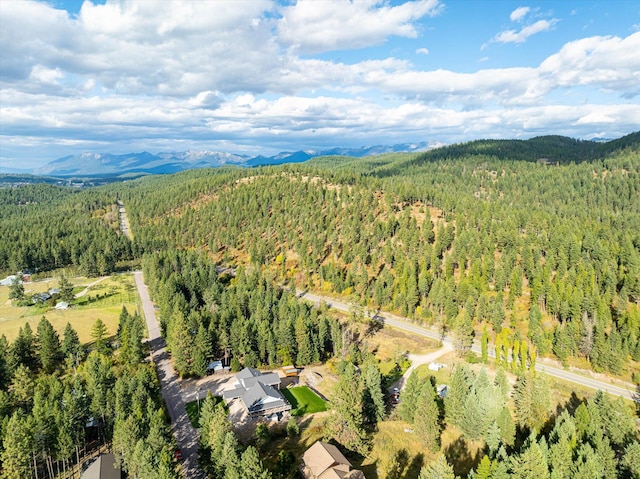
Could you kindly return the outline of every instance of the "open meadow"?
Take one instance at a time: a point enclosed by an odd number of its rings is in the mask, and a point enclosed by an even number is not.
[[[106,326],[110,336],[116,334],[119,316],[124,305],[132,315],[137,310],[138,298],[132,276],[123,274],[98,278],[75,277],[70,279],[77,297],[66,310],[55,310],[55,301],[48,301],[40,304],[27,306],[17,306],[9,298],[9,286],[0,286],[0,335],[5,335],[10,342],[14,340],[20,328],[29,323],[34,333],[42,316],[46,317],[61,336],[68,321],[78,333],[81,343],[91,342],[91,329],[97,318],[101,319]],[[24,284],[26,297],[58,287],[58,279],[53,279]]]

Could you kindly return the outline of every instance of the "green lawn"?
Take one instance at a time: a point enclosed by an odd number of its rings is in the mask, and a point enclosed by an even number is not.
[[[199,406],[197,401],[193,401],[185,404],[186,411],[188,416],[191,423],[194,428],[199,428],[200,408],[203,405],[204,399],[201,399]],[[217,396],[213,396],[213,398],[217,404],[223,401],[222,397]],[[223,406],[227,409],[226,405]]]
[[[300,416],[305,414],[326,411],[326,402],[306,386],[298,386],[291,388],[283,389],[282,392],[292,406],[291,414],[294,416]]]

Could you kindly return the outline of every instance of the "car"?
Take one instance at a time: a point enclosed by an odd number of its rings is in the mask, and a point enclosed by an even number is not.
[[[393,393],[395,393],[395,394],[399,393],[399,389],[398,387],[394,387],[393,389]]]
[[[180,449],[176,449],[174,453],[174,457],[176,461],[181,462],[182,462],[183,458],[183,457],[182,453]]]

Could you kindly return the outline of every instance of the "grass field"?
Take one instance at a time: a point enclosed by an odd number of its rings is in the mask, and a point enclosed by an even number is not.
[[[326,402],[309,388],[305,386],[299,386],[291,388],[283,389],[282,392],[292,406],[291,414],[294,416],[300,416],[307,414],[326,411]]]
[[[106,277],[90,288],[86,294],[72,302],[72,307],[67,310],[57,310],[53,309],[54,304],[47,303],[29,306],[16,306],[8,299],[9,291],[9,286],[0,286],[0,335],[5,335],[10,342],[14,340],[19,330],[25,323],[29,323],[34,333],[42,316],[46,317],[61,336],[68,321],[78,333],[81,342],[86,343],[91,341],[91,328],[98,317],[105,323],[109,335],[116,334],[119,316],[124,305],[131,314],[137,310],[138,297],[132,275],[118,275],[110,277]],[[25,284],[25,291],[27,296],[40,292],[44,292],[58,286],[58,279],[51,279]],[[98,279],[94,278],[75,277],[70,279],[74,287],[74,292],[78,293]]]

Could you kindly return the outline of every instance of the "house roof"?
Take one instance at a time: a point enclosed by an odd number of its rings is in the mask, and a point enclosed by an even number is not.
[[[290,405],[279,391],[268,385],[258,383],[245,391],[240,397],[248,411],[252,413],[263,412],[267,411],[271,409],[284,407]]]
[[[342,479],[346,473],[350,470],[351,464],[341,452],[334,445],[318,441],[303,454],[303,461],[306,467],[308,468],[315,478],[322,479]]]
[[[266,385],[273,386],[278,386],[281,382],[281,380],[277,373],[269,372],[271,373],[262,374],[258,376],[254,377],[239,379],[238,381],[244,388],[248,389],[259,383]]]
[[[115,468],[115,458],[113,454],[110,453],[101,455],[89,466],[82,475],[82,479],[121,479],[121,470]]]
[[[260,376],[263,374],[258,370],[253,368],[247,367],[242,370],[236,374],[236,378],[238,381],[251,378],[254,377]]]

